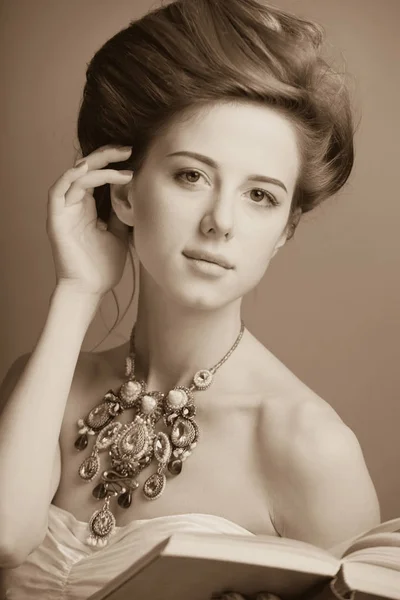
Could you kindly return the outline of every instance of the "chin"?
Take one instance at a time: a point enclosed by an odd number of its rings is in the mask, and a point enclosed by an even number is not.
[[[206,285],[197,285],[192,282],[186,282],[178,289],[170,290],[169,294],[176,303],[187,309],[203,311],[214,311],[222,309],[233,302],[237,301],[240,296],[239,294],[234,294],[232,290],[224,290],[220,286],[216,286],[212,289]]]

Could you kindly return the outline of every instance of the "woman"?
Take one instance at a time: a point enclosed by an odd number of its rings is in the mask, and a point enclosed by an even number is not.
[[[322,32],[316,25],[253,0],[181,0],[151,12],[111,38],[96,54],[89,65],[77,129],[84,161],[64,173],[50,188],[47,225],[57,278],[45,325],[33,353],[16,360],[2,386],[3,409],[0,424],[0,528],[2,535],[0,554],[7,598],[49,598],[86,598],[130,564],[138,552],[174,531],[191,530],[286,536],[328,548],[379,523],[378,501],[357,440],[335,411],[295,376],[243,326],[240,313],[242,297],[257,285],[277,251],[292,237],[303,213],[313,209],[345,185],[353,165],[353,131],[349,101],[343,79],[320,58]],[[120,280],[130,245],[134,248],[139,264],[138,314],[128,343],[104,352],[79,352],[85,335],[102,299]]]

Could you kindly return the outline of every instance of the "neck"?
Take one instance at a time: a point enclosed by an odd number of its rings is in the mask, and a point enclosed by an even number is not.
[[[135,332],[135,369],[136,379],[145,379],[149,390],[158,390],[165,393],[175,386],[181,385],[186,386],[190,385],[194,374],[201,369],[209,369],[219,362],[232,346],[239,334],[241,323],[240,311],[241,299],[231,304],[215,310],[189,309],[167,298],[145,277],[141,277]]]

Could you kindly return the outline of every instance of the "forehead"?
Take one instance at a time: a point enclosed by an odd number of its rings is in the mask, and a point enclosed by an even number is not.
[[[294,187],[299,167],[300,159],[296,130],[290,119],[277,110],[264,105],[247,102],[223,102],[187,111],[183,116],[172,121],[156,144],[156,149],[159,159],[170,153],[181,150],[192,151],[207,155],[221,165],[221,168],[233,169],[240,174],[255,172],[284,178],[289,187]]]

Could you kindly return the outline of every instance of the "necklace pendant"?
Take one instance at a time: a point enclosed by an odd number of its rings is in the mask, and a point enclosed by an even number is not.
[[[213,379],[213,375],[211,371],[207,369],[202,369],[204,370],[200,370],[194,375],[193,380],[193,382],[196,387],[197,388],[201,390],[207,389],[212,383]]]
[[[164,473],[155,473],[149,477],[145,482],[143,488],[143,492],[146,498],[150,500],[154,500],[158,498],[163,493],[165,486],[166,482],[166,478]]]
[[[106,449],[110,447],[114,443],[117,438],[118,434],[122,427],[122,424],[119,422],[111,422],[99,432],[95,444],[97,449],[101,451]]]
[[[75,446],[79,451],[87,447],[90,435],[98,435],[90,456],[84,460],[79,469],[79,476],[86,481],[93,480],[100,470],[99,452],[107,450],[113,470],[103,472],[101,482],[91,491],[94,497],[105,502],[103,507],[93,513],[88,525],[90,534],[86,540],[89,545],[99,547],[105,546],[116,529],[116,520],[110,508],[111,497],[117,497],[118,506],[127,509],[131,504],[134,491],[140,486],[136,476],[155,459],[158,464],[157,471],[147,478],[143,487],[144,496],[150,500],[157,499],[164,491],[167,479],[164,472],[167,468],[173,476],[181,473],[183,463],[191,454],[197,443],[199,436],[199,428],[195,421],[196,409],[193,396],[193,391],[206,389],[211,385],[215,373],[224,363],[236,348],[244,332],[244,325],[242,321],[240,332],[233,345],[221,360],[210,369],[203,369],[195,373],[191,387],[177,386],[166,395],[157,391],[147,392],[147,382],[135,380],[134,329],[131,337],[130,352],[125,365],[125,374],[128,379],[121,386],[117,394],[110,390],[105,394],[101,403],[91,410],[85,419],[78,419],[79,436],[75,442]],[[127,409],[133,409],[134,413],[133,420],[125,425],[115,422],[115,418]],[[161,431],[156,433],[155,425],[162,417],[169,430],[169,435]]]
[[[107,544],[110,537],[115,531],[116,520],[109,508],[109,498],[107,498],[104,506],[93,514],[89,522],[89,528],[90,534],[86,540],[89,545],[94,546],[103,547]]]
[[[184,406],[193,401],[193,395],[190,389],[186,387],[182,386],[176,386],[166,395],[164,403],[166,412],[180,411]]]
[[[83,461],[79,469],[79,473],[80,477],[86,481],[92,481],[96,476],[99,471],[100,467],[99,455],[95,452],[88,457]]]
[[[178,417],[175,421],[171,433],[171,440],[174,445],[179,448],[184,448],[189,447],[193,444],[196,444],[199,436],[199,432],[198,427],[194,420],[190,420],[182,417]]]
[[[160,464],[165,465],[168,461],[171,455],[172,451],[171,443],[168,436],[163,432],[158,432],[154,440],[153,447],[154,456]]]
[[[119,394],[120,399],[123,410],[129,409],[135,407],[136,402],[139,397],[145,392],[145,386],[144,382],[140,382],[135,380],[131,380],[126,382],[120,387]]]
[[[115,417],[114,413],[115,409],[114,407],[115,403],[108,400],[106,400],[90,411],[85,420],[87,426],[92,430],[96,432],[102,429],[112,421]]]
[[[140,398],[137,402],[136,410],[138,415],[150,424],[151,421],[151,427],[159,420],[162,414],[162,402],[164,398],[164,394],[160,392],[156,391],[152,391],[143,393]]]
[[[148,423],[138,415],[130,424],[123,425],[116,440],[111,447],[110,452],[111,460],[116,459],[117,461],[126,460],[130,462],[137,461],[146,455],[151,447],[152,440],[154,433]]]

